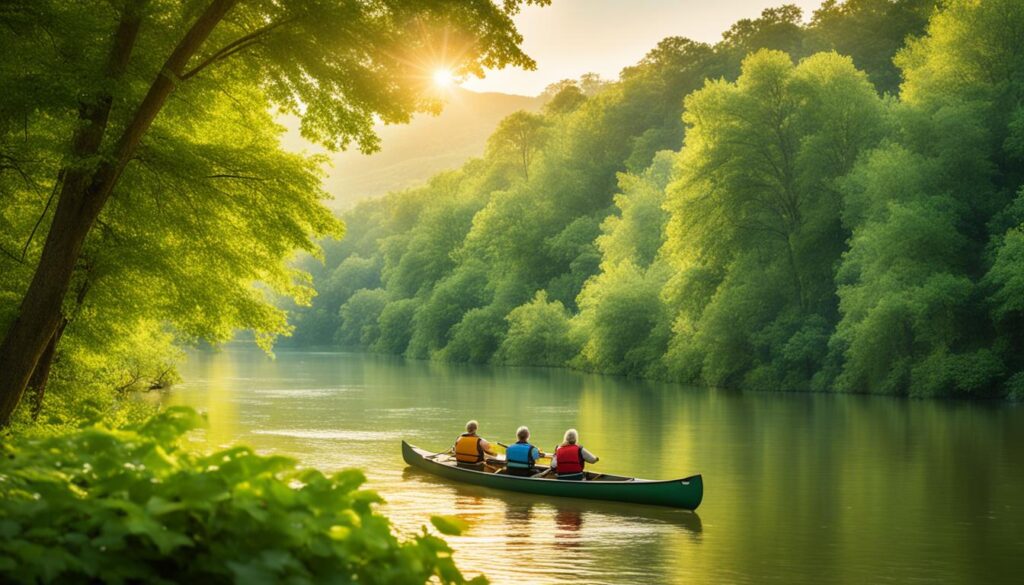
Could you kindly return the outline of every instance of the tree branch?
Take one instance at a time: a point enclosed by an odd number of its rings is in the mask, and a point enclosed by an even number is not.
[[[90,189],[89,214],[95,216],[99,213],[136,149],[183,74],[185,67],[227,13],[239,0],[213,0],[176,46],[166,61],[132,116],[119,139],[112,160],[102,165],[94,175]]]
[[[14,261],[20,264],[25,264],[25,261],[17,255],[12,253],[1,246],[0,247],[0,253]]]
[[[218,50],[195,67],[181,75],[180,79],[185,80],[189,79],[216,62],[227,58],[236,53],[245,49],[258,42],[266,35],[270,32],[279,27],[296,20],[296,18],[291,18],[269,24],[239,38]]]
[[[240,175],[234,174],[215,174],[213,175],[208,175],[204,178],[211,179],[226,178],[230,179],[247,180],[263,182],[270,180],[261,177]]]
[[[63,168],[58,174],[58,176],[50,195],[42,212],[35,223],[21,251],[21,262],[24,262],[29,247],[37,231],[48,211],[63,181],[65,173]]]

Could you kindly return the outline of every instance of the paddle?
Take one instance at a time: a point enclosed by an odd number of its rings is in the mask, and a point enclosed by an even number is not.
[[[425,459],[431,459],[431,460],[441,456],[450,455],[453,453],[453,448],[449,448],[449,450],[425,457]]]

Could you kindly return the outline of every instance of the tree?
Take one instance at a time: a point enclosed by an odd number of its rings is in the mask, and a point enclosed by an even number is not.
[[[784,52],[797,60],[807,55],[803,46],[806,31],[802,26],[803,12],[798,6],[788,4],[777,7],[764,9],[758,19],[742,19],[733,24],[728,31],[723,33],[723,40],[717,48],[729,61],[728,67],[735,72],[748,55],[762,49],[770,49]]]
[[[1024,68],[1019,32],[1024,26],[1024,6],[1012,0],[995,0],[984,2],[950,1],[930,21],[926,36],[910,42],[896,59],[903,72],[901,103],[894,116],[899,126],[898,138],[866,155],[843,184],[847,212],[844,217],[853,235],[837,275],[842,316],[830,343],[838,390],[920,395],[989,396],[1015,392],[1021,381],[1020,339],[1016,324],[1014,271],[1019,269],[1017,230],[1024,218],[1018,198],[1022,179],[1017,138]]]
[[[929,17],[938,4],[937,0],[826,0],[813,14],[809,29],[808,45],[816,51],[834,51],[851,57],[858,68],[866,72],[879,91],[895,95],[898,91],[901,78],[899,72],[892,59],[910,37],[915,37],[923,33],[928,22]]]
[[[282,311],[269,302],[280,296],[305,303],[313,293],[305,276],[284,262],[295,249],[315,251],[311,236],[340,233],[337,223],[320,203],[327,195],[320,189],[316,161],[283,152],[278,148],[279,129],[268,113],[259,109],[252,93],[240,89],[231,97],[220,95],[205,105],[212,114],[203,121],[174,128],[154,127],[154,135],[167,150],[145,148],[120,180],[125,193],[111,199],[96,232],[85,243],[59,326],[34,370],[29,386],[37,413],[50,379],[72,381],[81,386],[108,378],[110,387],[121,387],[124,369],[132,370],[132,377],[145,377],[124,341],[130,339],[163,339],[169,331],[177,341],[189,342],[202,338],[215,342],[229,338],[238,326],[253,330],[261,344],[289,331]],[[4,215],[15,219],[21,230],[12,234],[26,252],[24,261],[11,261],[13,281],[2,284],[12,297],[10,320],[31,277],[31,260],[38,252],[38,238],[32,238],[32,229],[46,211],[45,195],[34,205],[6,205]],[[150,380],[158,384],[165,367],[158,365]],[[186,146],[201,137],[201,146]],[[160,351],[168,351],[168,344],[159,343]]]
[[[563,366],[575,355],[578,349],[573,343],[570,336],[569,313],[559,301],[549,301],[544,291],[538,291],[531,302],[516,307],[505,317],[509,325],[509,330],[494,357],[495,362],[510,365]]]
[[[70,152],[51,181],[55,195],[54,213],[28,287],[0,346],[0,424],[7,423],[43,353],[60,325],[62,306],[87,240],[108,208],[111,197],[127,196],[123,179],[144,153],[168,148],[155,136],[162,129],[186,127],[211,113],[202,107],[220,94],[242,88],[257,88],[263,111],[273,106],[300,116],[303,135],[336,149],[354,142],[367,152],[378,146],[372,128],[375,116],[387,122],[405,122],[413,111],[437,107],[421,90],[432,64],[423,62],[436,38],[455,39],[464,45],[454,66],[458,73],[480,73],[483,66],[533,65],[517,46],[521,40],[510,18],[525,3],[546,4],[546,0],[506,0],[497,6],[489,1],[395,2],[371,7],[343,2],[238,2],[234,0],[213,0],[198,9],[182,10],[179,2],[130,0],[122,4],[45,4],[22,2],[3,12],[2,42],[5,47],[2,86],[17,89],[5,95],[1,128],[7,138],[14,120],[61,120],[61,128],[54,130]],[[144,26],[155,34],[139,36]],[[201,146],[193,138],[184,145]]]
[[[580,312],[573,320],[572,327],[578,332],[574,336],[586,340],[575,363],[579,368],[639,377],[656,375],[668,340],[669,318],[659,294],[668,272],[663,269],[643,271],[630,261],[625,261],[604,269],[602,273],[587,281],[578,299]]]
[[[544,120],[542,116],[524,111],[518,111],[508,116],[500,122],[498,127],[488,140],[488,149],[499,155],[503,154],[513,157],[519,165],[524,179],[529,180],[529,168],[535,153],[541,146],[543,142]]]
[[[546,100],[544,107],[544,113],[558,115],[570,113],[576,110],[587,98],[574,80],[566,80],[564,81],[549,85],[542,94],[542,98]]]
[[[353,294],[341,307],[339,311],[341,324],[335,336],[335,341],[343,346],[352,347],[368,347],[375,343],[381,334],[378,321],[388,301],[387,292],[381,289],[361,289]]]
[[[387,304],[381,312],[378,319],[379,337],[370,349],[377,352],[400,355],[406,351],[412,335],[412,330],[411,326],[419,301],[413,298],[394,301]]]
[[[615,196],[615,204],[620,214],[608,216],[601,225],[602,234],[595,240],[602,253],[602,265],[610,267],[625,261],[629,261],[644,269],[653,263],[662,245],[668,215],[664,208],[666,188],[670,180],[671,172],[675,159],[674,153],[663,151],[658,154],[650,167],[640,175],[624,173],[619,175],[619,185],[622,192]]]
[[[670,304],[682,307],[687,301],[671,293],[705,287],[709,275],[718,280],[705,305],[680,316],[675,334],[688,338],[673,341],[673,347],[690,362],[694,351],[704,354],[704,381],[713,384],[735,384],[763,364],[781,364],[788,339],[823,319],[828,322],[835,318],[834,266],[843,252],[846,236],[840,222],[842,199],[835,182],[852,168],[861,152],[877,143],[884,129],[882,103],[862,72],[856,70],[848,58],[826,53],[815,55],[794,66],[789,56],[777,51],[760,51],[746,58],[738,82],[713,81],[686,99],[687,142],[679,156],[680,178],[670,186],[667,207],[671,213],[663,255],[671,259],[680,275],[667,291]],[[756,374],[764,387],[807,386],[809,379],[789,379],[790,370],[771,373],[763,369]],[[691,277],[698,279],[691,285],[684,280]]]

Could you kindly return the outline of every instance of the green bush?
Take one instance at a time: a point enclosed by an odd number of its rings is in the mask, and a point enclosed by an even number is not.
[[[422,583],[429,580],[444,583],[465,583],[444,541],[424,531],[408,540],[398,540],[387,519],[372,509],[380,499],[374,492],[360,489],[365,477],[357,470],[347,470],[328,476],[314,469],[298,469],[293,459],[258,455],[243,445],[203,456],[181,447],[181,436],[203,421],[193,410],[175,406],[133,427],[113,429],[100,425],[43,437],[21,437],[0,445],[0,582],[42,582],[261,583]],[[459,523],[436,517],[433,524],[445,533],[457,532]]]
[[[495,356],[495,362],[510,365],[564,366],[580,349],[571,341],[569,315],[562,303],[558,301],[549,301],[545,291],[538,291],[531,302],[521,305],[510,311],[506,318],[509,325],[508,333]]]

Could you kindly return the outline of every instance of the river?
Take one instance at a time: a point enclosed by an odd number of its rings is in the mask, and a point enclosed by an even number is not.
[[[189,405],[208,413],[211,426],[195,438],[210,448],[246,441],[262,452],[284,453],[325,471],[359,466],[386,501],[382,509],[406,535],[429,523],[431,514],[456,514],[471,523],[466,534],[447,538],[456,551],[456,561],[467,575],[485,574],[495,583],[1010,583],[1024,576],[1024,406],[857,396],[749,393],[707,390],[551,369],[474,367],[351,353],[279,350],[273,361],[254,348],[235,345],[218,352],[192,352],[182,370],[184,381],[165,394],[167,403]],[[456,485],[406,467],[400,454],[400,439],[433,450],[445,450],[469,418],[479,419],[484,438],[509,442],[519,424],[528,424],[539,447],[550,450],[568,427],[578,428],[583,445],[601,457],[594,470],[659,480],[703,473],[706,498],[697,512],[531,496]]]

